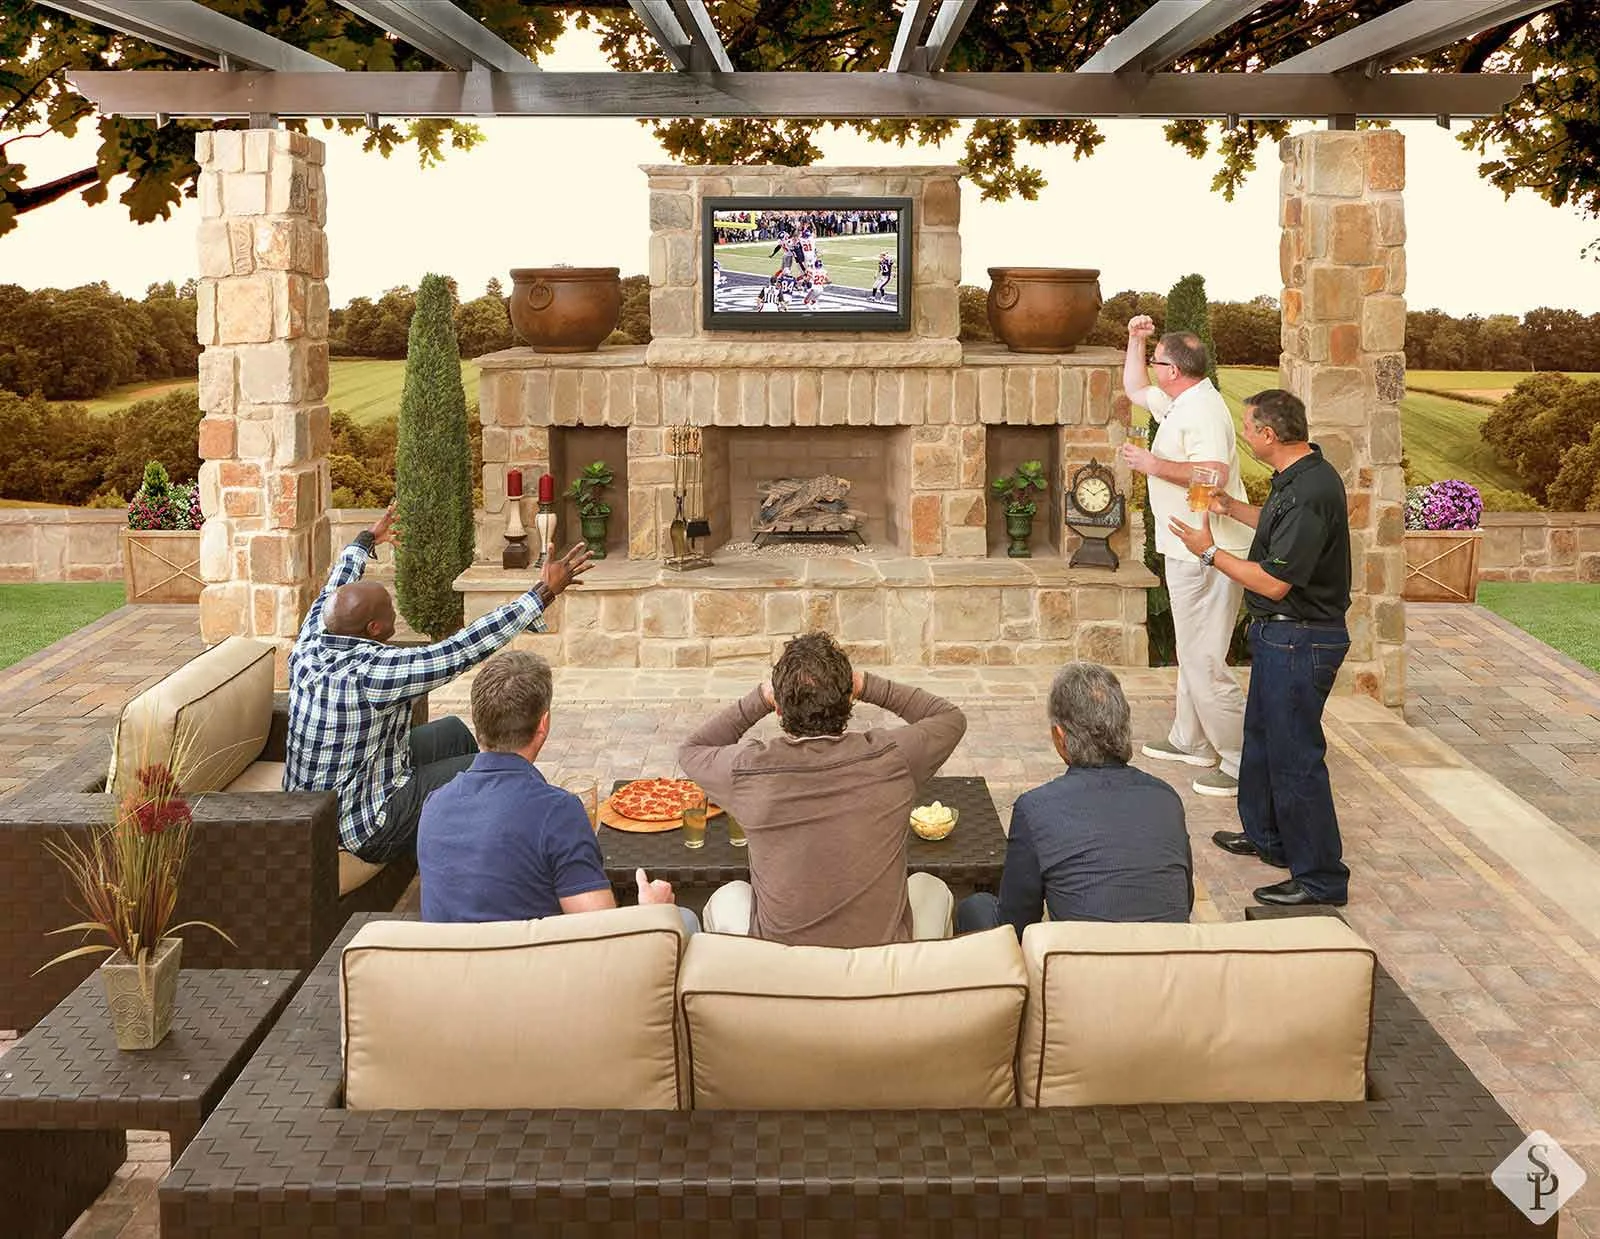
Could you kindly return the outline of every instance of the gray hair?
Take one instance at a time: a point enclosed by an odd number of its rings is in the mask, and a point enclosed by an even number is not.
[[[1117,678],[1107,667],[1096,663],[1078,661],[1064,665],[1054,678],[1049,699],[1049,722],[1062,729],[1069,765],[1082,767],[1096,767],[1128,763],[1132,756],[1130,707]]]
[[[1257,427],[1270,427],[1281,443],[1296,443],[1308,441],[1307,413],[1304,404],[1296,395],[1281,389],[1267,389],[1248,397],[1244,403]]]
[[[1209,360],[1207,351],[1199,336],[1192,332],[1167,332],[1160,339],[1160,346],[1167,354],[1166,360],[1172,362],[1180,374],[1192,378],[1204,378],[1208,375]]]

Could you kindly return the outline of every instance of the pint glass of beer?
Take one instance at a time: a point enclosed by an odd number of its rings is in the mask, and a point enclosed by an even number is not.
[[[1188,492],[1188,507],[1191,512],[1198,513],[1207,511],[1212,497],[1221,484],[1220,471],[1211,466],[1195,466],[1192,471]]]

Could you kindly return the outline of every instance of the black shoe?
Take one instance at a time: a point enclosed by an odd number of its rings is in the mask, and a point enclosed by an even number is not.
[[[1282,882],[1262,887],[1252,892],[1254,899],[1259,903],[1278,906],[1295,906],[1318,905],[1343,906],[1347,901],[1343,899],[1329,899],[1317,897],[1304,889],[1297,881],[1291,878]]]
[[[1287,862],[1270,857],[1264,853],[1242,832],[1217,831],[1212,836],[1213,843],[1221,849],[1231,854],[1256,858],[1271,866],[1279,868],[1288,868]]]

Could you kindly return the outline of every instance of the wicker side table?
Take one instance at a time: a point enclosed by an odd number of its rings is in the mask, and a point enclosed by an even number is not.
[[[294,971],[238,970],[182,970],[173,1023],[169,1036],[152,1051],[124,1052],[116,1049],[99,977],[91,975],[0,1059],[0,1214],[7,1237],[38,1239],[62,1235],[100,1193],[126,1159],[126,1130],[163,1130],[169,1134],[174,1162],[232,1083],[291,996],[300,975]]]

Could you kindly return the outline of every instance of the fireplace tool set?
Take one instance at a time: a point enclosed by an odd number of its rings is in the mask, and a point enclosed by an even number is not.
[[[712,560],[699,549],[698,540],[709,535],[710,527],[705,518],[704,504],[702,431],[700,427],[688,425],[667,426],[668,452],[673,462],[674,495],[676,503],[675,517],[669,528],[671,552],[664,565],[671,570],[684,571],[711,566]]]

